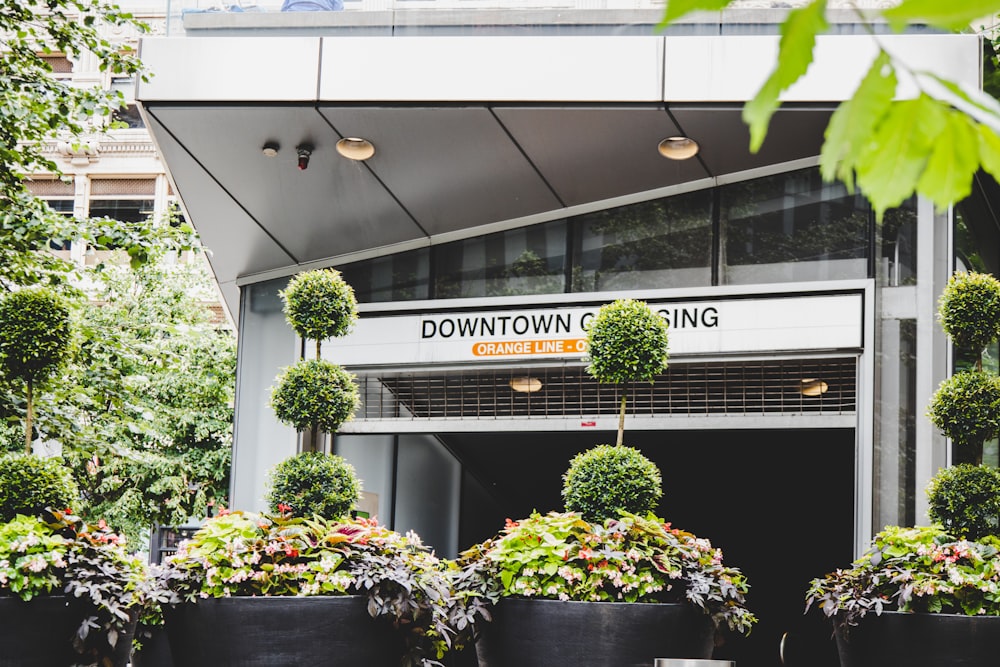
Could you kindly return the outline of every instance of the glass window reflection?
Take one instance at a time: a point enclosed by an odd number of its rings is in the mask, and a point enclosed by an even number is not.
[[[435,280],[434,298],[486,297],[557,293],[565,292],[566,258],[566,221],[559,220],[551,222],[441,245],[434,249]]]
[[[712,240],[711,190],[697,192],[593,213],[574,219],[574,255],[577,264],[573,272],[572,292],[588,292],[653,288],[700,286],[711,284]]]
[[[823,183],[818,169],[808,169],[725,186],[720,189],[721,249],[723,254],[720,270],[720,284],[745,284],[866,278],[868,274],[868,248],[870,208],[861,193],[849,194],[841,183]]]

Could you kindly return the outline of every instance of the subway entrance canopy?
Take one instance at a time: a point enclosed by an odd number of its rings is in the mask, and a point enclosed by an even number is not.
[[[747,10],[703,16],[663,34],[656,30],[660,9],[629,10],[397,11],[310,13],[196,13],[185,16],[185,37],[144,38],[140,55],[155,75],[136,94],[185,210],[211,252],[210,261],[231,312],[237,313],[239,285],[319,267],[349,262],[704,187],[773,170],[815,164],[830,112],[852,93],[873,56],[873,41],[860,33],[820,36],[813,68],[786,96],[760,152],[751,155],[740,110],[774,66],[779,10]],[[982,46],[974,35],[908,34],[882,36],[883,42],[914,65],[978,88]],[[701,146],[696,157],[681,161],[666,159],[656,149],[661,139],[688,136]],[[371,141],[376,151],[368,161],[353,161],[337,154],[336,142],[353,136]],[[309,151],[307,167],[300,170],[299,149]],[[904,80],[901,95],[913,95],[916,89]],[[852,25],[834,23],[841,33],[852,33]]]

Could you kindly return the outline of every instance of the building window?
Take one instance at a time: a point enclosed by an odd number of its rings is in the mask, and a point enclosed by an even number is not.
[[[849,194],[843,184],[823,182],[818,169],[808,169],[720,187],[720,247],[722,254],[720,269],[720,284],[750,284],[862,278],[868,277],[868,244],[871,214],[869,205],[861,193]]]
[[[588,214],[573,220],[575,269],[573,273],[572,292],[583,292],[711,285],[712,241],[711,190],[697,192]]]
[[[430,251],[426,248],[418,250],[381,257],[348,265],[341,269],[345,281],[353,287],[357,298],[360,302],[381,302],[419,300],[429,298],[430,270],[429,272]]]
[[[485,297],[556,293],[565,291],[566,273],[566,223],[560,220],[437,246],[433,251],[436,278],[433,298]]]
[[[146,127],[136,105],[134,104],[128,104],[127,106],[114,112],[112,116],[113,121],[126,124],[124,129],[141,129]]]

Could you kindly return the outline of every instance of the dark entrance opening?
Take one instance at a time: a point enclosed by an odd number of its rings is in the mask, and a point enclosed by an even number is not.
[[[855,436],[853,429],[653,431],[627,431],[624,443],[640,450],[661,468],[665,495],[657,514],[677,527],[707,538],[723,551],[725,563],[742,569],[752,586],[747,602],[760,620],[749,638],[734,638],[716,650],[716,659],[734,660],[739,667],[819,667],[838,664],[830,626],[816,609],[804,616],[804,598],[809,581],[851,561],[853,554]],[[519,518],[531,513],[562,509],[561,477],[573,455],[596,444],[615,442],[615,433],[506,433],[439,434],[464,465],[466,474],[475,477],[488,493],[463,493],[460,549],[496,534],[506,517]],[[780,646],[786,633],[783,664]]]

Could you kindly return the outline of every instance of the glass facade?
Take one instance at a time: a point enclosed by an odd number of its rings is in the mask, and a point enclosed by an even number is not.
[[[844,185],[823,183],[817,167],[609,209],[341,266],[341,270],[361,302],[374,302],[590,292],[869,278],[873,271],[874,222],[871,209],[862,195],[848,193]],[[915,279],[912,215],[892,211],[886,218],[892,221],[891,242],[883,246],[882,270],[893,272],[898,282]]]

